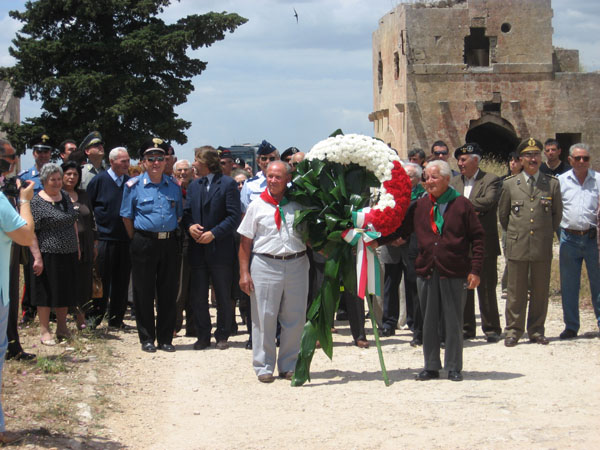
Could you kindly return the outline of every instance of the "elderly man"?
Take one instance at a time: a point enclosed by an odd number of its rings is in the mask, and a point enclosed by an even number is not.
[[[570,165],[562,161],[560,157],[562,150],[558,141],[554,139],[547,139],[544,145],[544,153],[546,157],[546,162],[542,163],[539,170],[543,173],[552,175],[557,177],[571,169]]]
[[[275,147],[265,140],[263,140],[257,151],[259,171],[256,175],[248,180],[244,185],[240,194],[242,209],[242,213],[245,213],[249,205],[254,199],[258,198],[265,189],[267,185],[265,173],[267,167],[269,163],[280,159],[278,151]]]
[[[562,203],[559,182],[555,177],[540,172],[542,145],[540,141],[531,138],[520,143],[517,149],[523,165],[523,171],[504,180],[498,207],[499,220],[507,235],[505,255],[508,261],[508,289],[506,307],[506,330],[505,347],[515,347],[525,330],[525,323],[530,341],[547,346],[549,342],[545,335],[545,320],[547,315],[553,236],[559,225],[562,217]],[[529,288],[529,312],[526,320]]]
[[[231,301],[231,290],[235,252],[234,232],[240,221],[240,200],[236,182],[230,177],[222,174],[219,154],[213,147],[205,146],[196,149],[195,164],[201,178],[193,181],[188,190],[186,205],[182,222],[190,237],[188,259],[191,275],[190,300],[192,305],[197,341],[194,345],[194,349],[201,350],[209,347],[211,335],[211,320],[208,302],[209,283],[212,282],[217,302],[217,326],[214,334],[217,349],[224,350],[229,347],[227,341],[230,335],[233,318],[233,305]]]
[[[93,131],[86,136],[79,146],[79,151],[83,151],[87,157],[88,163],[82,166],[82,175],[80,187],[85,190],[92,179],[98,174],[106,169],[104,158],[104,153],[103,140],[101,134],[97,131]]]
[[[165,157],[169,146],[161,139],[155,137],[146,142],[140,150],[140,157],[146,171],[140,176],[130,179],[125,185],[120,213],[131,241],[130,248],[132,267],[132,279],[137,328],[142,350],[146,352],[156,352],[157,348],[167,352],[175,352],[172,342],[175,327],[176,311],[175,304],[177,293],[177,258],[178,244],[176,239],[178,222],[182,215],[182,196],[180,187],[169,177],[163,174],[166,164]],[[154,312],[154,298],[156,298],[156,319]],[[158,346],[153,345],[156,339]]]
[[[420,381],[438,378],[441,366],[440,355],[440,339],[438,328],[441,311],[445,325],[445,357],[444,366],[448,373],[448,379],[455,381],[462,381],[463,351],[463,338],[462,327],[464,305],[466,301],[467,289],[475,289],[479,284],[484,252],[484,231],[470,202],[450,186],[451,171],[449,165],[444,161],[431,161],[425,169],[425,185],[428,195],[420,199],[410,207],[403,225],[398,231],[380,241],[384,243],[394,239],[397,232],[404,239],[414,230],[417,237],[419,253],[416,260],[417,285],[424,322],[423,327],[423,344],[425,367],[415,378]]]
[[[598,252],[595,246],[596,235],[598,222],[596,212],[598,208],[600,197],[600,175],[590,168],[590,154],[589,145],[582,143],[572,145],[569,151],[569,163],[573,168],[559,176],[560,187],[563,204],[563,212],[560,227],[560,274],[563,314],[565,329],[560,335],[560,339],[568,339],[576,337],[580,327],[579,312],[579,293],[582,262],[585,261],[589,279],[592,302],[598,325],[600,328],[600,274]]]
[[[291,379],[300,347],[300,342],[305,320],[308,289],[308,277],[309,263],[306,254],[306,246],[293,226],[295,211],[301,208],[297,203],[288,201],[285,196],[287,185],[291,179],[291,171],[288,165],[279,161],[272,161],[266,170],[267,187],[255,202],[251,203],[238,229],[241,239],[239,252],[240,274],[240,288],[250,296],[251,303],[253,354],[253,366],[260,382],[273,382],[276,359],[276,334],[278,318],[281,324],[281,334],[279,354],[277,361],[280,377]],[[252,264],[250,268],[250,257],[253,253]]]
[[[90,180],[87,191],[94,214],[98,232],[98,241],[96,267],[102,280],[103,288],[102,298],[93,299],[88,313],[90,326],[95,329],[102,321],[108,309],[108,326],[119,328],[127,328],[123,321],[127,306],[128,291],[131,267],[129,243],[129,237],[120,216],[121,207],[125,183],[129,180],[128,171],[130,164],[130,159],[127,149],[123,147],[116,147],[109,152],[110,169],[103,171]]]
[[[501,179],[495,175],[479,169],[479,165],[482,155],[482,150],[477,143],[468,143],[454,151],[454,156],[458,163],[460,174],[452,178],[451,185],[461,194],[468,198],[473,206],[485,232],[484,258],[480,283],[477,289],[482,326],[487,342],[494,343],[500,340],[501,329],[496,296],[497,278],[497,258],[500,252],[496,211],[501,189]],[[464,325],[463,330],[465,339],[475,338],[476,328],[474,298],[474,291],[469,289],[464,314]]]
[[[22,183],[23,188],[18,191],[18,202],[20,206],[20,212],[17,212],[13,205],[8,201],[4,193],[0,193],[0,376],[4,365],[5,353],[8,345],[7,332],[7,325],[10,306],[9,289],[9,267],[11,255],[11,247],[12,241],[24,247],[32,244],[35,238],[34,229],[34,223],[30,208],[30,201],[34,194],[34,184],[31,180]],[[11,171],[15,160],[14,155],[14,150],[8,141],[3,141],[0,147],[0,175]],[[4,414],[0,402],[0,444],[9,444],[23,437],[5,430]]]
[[[295,153],[294,153],[292,157],[290,159],[289,165],[291,166],[293,171],[297,170],[296,169],[296,166],[302,161],[303,161],[305,157],[305,153],[300,151],[299,151]]]
[[[192,167],[189,161],[184,159],[185,160],[178,160],[174,165],[174,175],[175,179],[182,189],[186,189],[193,178],[193,174]]]

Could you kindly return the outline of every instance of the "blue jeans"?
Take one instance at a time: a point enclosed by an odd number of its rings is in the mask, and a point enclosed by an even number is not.
[[[9,305],[4,306],[1,302],[0,298],[0,397],[1,395],[1,378],[4,361],[7,348],[8,344],[7,331],[7,326],[9,310]],[[3,410],[2,405],[0,400],[0,432],[5,432],[5,426]]]
[[[573,331],[578,332],[580,327],[579,312],[579,294],[582,262],[585,261],[589,280],[593,306],[596,318],[600,327],[600,275],[598,249],[595,237],[574,235],[561,230],[560,239],[560,273],[563,315],[565,328]]]

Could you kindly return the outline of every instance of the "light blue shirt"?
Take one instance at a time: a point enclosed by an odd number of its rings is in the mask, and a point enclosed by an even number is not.
[[[11,248],[12,240],[4,233],[14,231],[26,225],[26,221],[18,214],[13,206],[9,202],[3,193],[0,193],[0,283],[0,301],[3,306],[8,306],[10,301],[9,292],[9,284],[10,262]]]
[[[120,212],[120,216],[133,220],[134,229],[152,232],[168,232],[173,231],[177,228],[178,220],[182,215],[182,195],[180,187],[164,174],[158,184],[152,183],[147,172],[137,177],[128,180],[125,184]]]
[[[241,209],[243,213],[245,213],[250,203],[254,200],[259,197],[262,192],[266,189],[267,185],[267,181],[262,171],[255,176],[251,178],[245,182],[240,193]]]
[[[600,174],[590,169],[582,185],[579,183],[572,169],[558,176],[560,184],[563,206],[563,213],[560,227],[574,230],[585,231],[597,225],[597,218],[596,214],[598,210],[600,187]]]
[[[40,173],[35,165],[31,168],[23,171],[18,174],[19,178],[24,181],[26,180],[30,180],[34,182],[34,192],[35,194],[39,193],[42,189],[42,185],[40,179]]]
[[[116,175],[112,169],[113,168],[109,168],[107,171],[107,172],[113,181],[120,187],[123,181],[124,176],[119,177]]]

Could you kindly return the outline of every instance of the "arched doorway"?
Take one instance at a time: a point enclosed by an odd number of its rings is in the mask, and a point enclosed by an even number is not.
[[[471,121],[469,131],[467,132],[465,142],[474,142],[478,143],[485,153],[485,156],[499,161],[507,161],[509,153],[515,150],[519,143],[519,139],[516,134],[513,126],[507,121],[498,116],[490,114],[485,114],[478,120]]]

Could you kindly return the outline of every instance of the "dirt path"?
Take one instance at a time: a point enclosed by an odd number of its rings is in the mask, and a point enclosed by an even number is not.
[[[243,348],[247,335],[233,336],[229,350],[192,350],[193,338],[180,337],[174,341],[178,352],[171,354],[160,352],[152,355],[141,352],[135,333],[123,334],[123,339],[115,342],[115,350],[122,360],[115,377],[112,399],[114,413],[105,420],[109,440],[133,449],[294,448],[460,448],[590,448],[599,446],[598,425],[600,421],[600,342],[592,311],[582,310],[582,337],[564,342],[556,338],[563,329],[560,302],[551,302],[546,324],[550,345],[540,346],[523,339],[516,348],[505,348],[503,343],[487,344],[481,336],[466,344],[464,354],[464,381],[456,384],[447,380],[416,382],[413,378],[423,365],[422,349],[409,347],[410,333],[406,330],[383,341],[384,356],[392,385],[386,388],[381,378],[376,348],[362,350],[350,345],[351,339],[347,323],[336,323],[340,332],[335,337],[334,361],[329,361],[322,352],[315,355],[312,367],[312,381],[303,387],[293,389],[288,382],[278,380],[270,385],[258,383],[251,367],[251,352]]]

